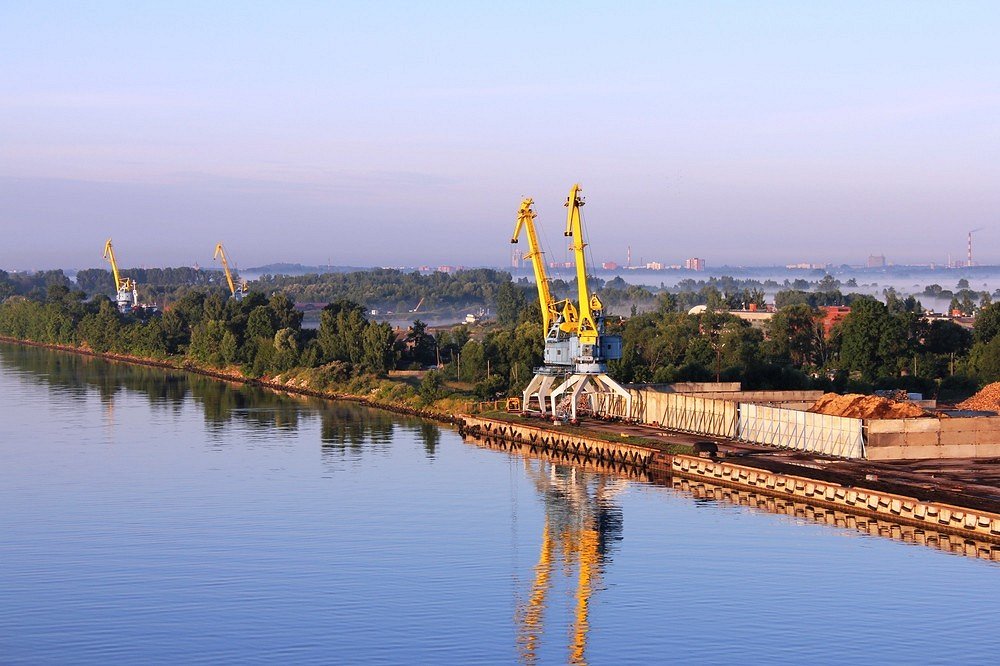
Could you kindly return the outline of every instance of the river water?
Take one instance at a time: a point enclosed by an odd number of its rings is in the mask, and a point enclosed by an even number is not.
[[[1000,605],[1000,564],[760,510],[659,485],[507,454],[466,442],[451,428],[352,405],[295,398],[186,375],[17,346],[0,345],[0,390],[5,403],[0,428],[0,663],[408,663],[908,663],[995,663],[1000,642],[995,625]]]

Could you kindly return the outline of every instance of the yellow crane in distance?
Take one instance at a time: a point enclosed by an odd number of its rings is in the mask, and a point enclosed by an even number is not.
[[[553,324],[561,319],[560,328],[564,333],[576,332],[577,310],[568,299],[556,301],[551,293],[544,263],[544,253],[539,243],[534,221],[538,214],[533,210],[533,199],[529,197],[522,200],[511,240],[512,245],[518,243],[523,228],[528,242],[528,250],[522,257],[530,261],[533,269],[541,309],[543,337],[548,337]]]
[[[248,283],[243,279],[238,286],[233,277],[225,251],[221,242],[216,244],[213,260],[221,259],[222,264],[227,282],[233,299],[241,300],[248,291]]]
[[[108,261],[111,265],[116,292],[116,301],[120,311],[126,312],[138,305],[137,284],[130,278],[121,276],[115,255],[111,237],[106,242],[104,249],[103,258]]]

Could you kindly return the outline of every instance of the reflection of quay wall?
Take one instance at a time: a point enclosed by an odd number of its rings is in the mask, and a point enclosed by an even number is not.
[[[753,490],[759,493],[798,500],[813,505],[839,509],[855,514],[885,519],[897,523],[927,528],[942,533],[962,535],[994,543],[1000,543],[1000,514],[964,508],[940,503],[924,502],[913,498],[881,491],[841,486],[837,484],[689,456],[671,456],[669,472],[673,476],[707,481],[713,484]]]
[[[697,480],[844,511],[852,514],[880,518],[897,523],[1000,544],[1000,514],[934,502],[925,502],[911,497],[885,492],[853,487],[687,455],[674,455],[651,447],[604,441],[566,432],[484,418],[466,416],[460,430],[470,437],[511,442],[526,453],[544,453],[566,462],[575,463],[589,460],[617,466],[633,466],[642,470]]]
[[[670,481],[673,488],[690,493],[698,498],[712,499],[750,507],[770,513],[786,515],[826,525],[855,530],[872,535],[940,549],[950,553],[994,561],[1000,561],[1000,546],[985,540],[971,538],[967,535],[949,535],[925,526],[906,525],[887,519],[855,515],[841,510],[819,507],[809,503],[780,497],[755,493],[674,476]]]
[[[854,459],[884,460],[1000,457],[1000,417],[893,419],[863,419],[815,414],[803,411],[822,394],[818,391],[727,391],[665,392],[648,388],[632,389],[632,407],[626,411],[626,401],[618,396],[603,395],[598,398],[598,414],[603,417],[630,420],[678,431]]]
[[[653,461],[655,451],[648,447],[606,441],[570,432],[564,432],[533,426],[470,416],[464,416],[459,432],[470,437],[508,441],[524,448],[531,453],[541,452],[560,455],[562,460],[570,462],[589,460],[608,464],[633,466],[641,470],[647,469]]]
[[[652,482],[652,477],[646,468],[640,467],[630,464],[617,463],[607,460],[603,461],[592,458],[587,458],[571,453],[566,450],[539,447],[495,437],[476,437],[466,434],[465,440],[479,447],[491,449],[539,459],[561,464],[568,464],[581,470],[605,474],[610,474],[627,479]]]

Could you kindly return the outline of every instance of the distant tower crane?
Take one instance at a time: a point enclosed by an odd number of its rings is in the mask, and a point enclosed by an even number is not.
[[[123,313],[128,313],[138,307],[138,300],[137,285],[133,279],[126,277],[121,277],[117,262],[115,257],[111,237],[106,242],[104,250],[103,258],[109,262],[111,266],[116,290],[116,303],[119,310]]]
[[[241,279],[239,285],[237,285],[232,274],[223,245],[221,242],[216,245],[213,260],[221,259],[221,260],[228,286],[231,292],[231,297],[237,301],[241,301],[248,291],[248,285],[247,281]]]

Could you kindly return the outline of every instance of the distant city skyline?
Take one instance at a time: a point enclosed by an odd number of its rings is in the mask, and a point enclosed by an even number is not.
[[[510,265],[509,237],[520,197],[533,196],[549,258],[563,261],[564,200],[571,184],[581,182],[593,261],[623,264],[628,244],[634,259],[672,264],[701,256],[710,265],[781,265],[800,262],[862,265],[872,255],[900,265],[965,259],[967,232],[975,228],[976,262],[1000,265],[1000,68],[996,68],[1000,3],[699,3],[432,3],[52,3],[7,3],[0,25],[0,222],[0,269],[101,267],[103,242],[112,236],[124,266],[212,265],[211,250],[221,240],[242,267],[279,262],[345,265]]]

